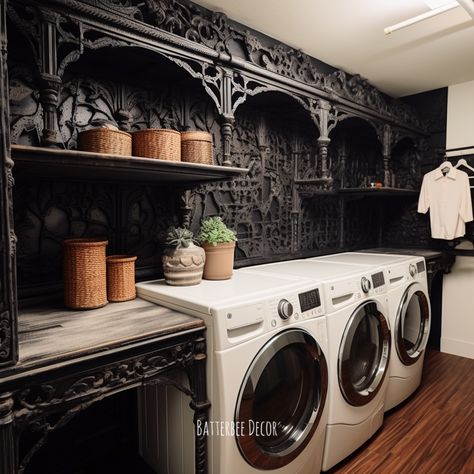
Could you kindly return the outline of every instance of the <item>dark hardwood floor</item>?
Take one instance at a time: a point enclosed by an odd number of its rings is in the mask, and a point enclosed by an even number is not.
[[[331,470],[329,474],[353,474],[357,473],[372,474],[426,474],[474,474],[474,360],[433,351],[429,351],[426,356],[422,386],[405,403],[386,414],[383,428],[367,443],[349,458]]]

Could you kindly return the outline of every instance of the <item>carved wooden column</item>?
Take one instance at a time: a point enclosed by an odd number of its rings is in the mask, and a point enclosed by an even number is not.
[[[291,249],[292,253],[299,251],[300,235],[300,218],[302,210],[301,207],[301,198],[297,187],[295,183],[298,179],[298,164],[300,153],[301,153],[299,140],[295,139],[294,141],[292,153],[293,169],[293,177],[294,183],[292,189],[292,199],[291,222]]]
[[[16,451],[16,440],[14,432],[13,419],[13,408],[14,404],[12,394],[7,392],[0,395],[0,474],[16,474],[17,470]]]
[[[189,406],[194,410],[195,440],[195,458],[196,474],[206,474],[208,470],[207,459],[207,437],[204,433],[203,429],[208,421],[208,412],[210,403],[207,397],[206,376],[206,341],[203,336],[196,340],[197,345],[193,363],[188,369],[188,374],[192,396],[192,400]]]
[[[188,189],[189,190],[182,190],[179,195],[179,206],[181,213],[181,225],[186,228],[189,229],[191,225],[192,212],[193,208],[194,200],[194,195],[193,191]]]
[[[129,105],[127,99],[125,87],[124,83],[120,83],[118,89],[117,105],[117,109],[114,114],[114,118],[120,130],[130,132],[131,118],[131,113],[128,109]]]
[[[346,207],[346,200],[342,195],[340,198],[339,205],[340,219],[339,223],[340,229],[340,234],[339,245],[342,250],[345,246],[345,229]],[[342,141],[342,145],[340,151],[339,157],[340,161],[340,188],[344,188],[346,183],[345,182],[346,171],[347,151],[347,144],[345,136]]]
[[[340,161],[340,188],[344,188],[346,184],[345,181],[346,173],[347,151],[347,142],[345,136],[342,140],[342,145],[340,151],[339,157]]]
[[[390,125],[385,124],[383,130],[383,138],[382,142],[383,152],[384,176],[384,187],[390,187],[391,185],[390,160],[391,160],[391,133],[392,131]]]
[[[222,139],[223,153],[223,160],[222,165],[227,166],[232,166],[231,152],[232,135],[234,126],[234,117],[232,105],[232,83],[233,71],[224,68],[223,79],[221,86],[221,105],[222,113],[220,117],[220,123]]]
[[[44,118],[44,127],[42,133],[42,145],[56,147],[63,145],[58,128],[58,112],[57,112],[61,83],[61,79],[58,74],[57,53],[57,34],[56,25],[59,15],[51,10],[45,10],[41,9],[41,44],[40,48],[41,68],[40,75],[41,81],[40,100],[43,108]]]
[[[328,128],[329,112],[331,108],[331,104],[327,101],[323,100],[319,100],[318,103],[319,122],[320,136],[317,142],[318,144],[319,152],[321,160],[321,170],[323,179],[330,179],[327,159],[328,153],[328,146],[330,142],[330,139],[328,135]]]
[[[15,364],[18,358],[16,282],[16,238],[13,227],[13,206],[12,193],[14,181],[12,173],[13,163],[10,154],[10,119],[8,81],[7,54],[6,7],[6,0],[0,0],[0,188],[1,192],[0,197],[0,306],[0,367]]]

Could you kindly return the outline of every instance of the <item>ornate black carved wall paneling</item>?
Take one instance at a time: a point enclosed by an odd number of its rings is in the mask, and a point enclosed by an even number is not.
[[[21,286],[28,288],[44,282],[54,286],[60,281],[59,242],[68,235],[106,234],[111,242],[110,251],[141,253],[137,267],[143,276],[150,275],[159,260],[160,249],[157,233],[177,218],[178,205],[184,214],[184,222],[196,230],[202,216],[218,213],[239,232],[238,265],[373,244],[380,231],[373,217],[374,203],[368,199],[347,202],[334,192],[344,181],[358,183],[363,179],[365,162],[371,162],[371,171],[388,185],[398,162],[391,163],[391,144],[396,134],[421,135],[421,123],[411,107],[387,97],[358,76],[350,76],[256,32],[252,32],[223,16],[190,3],[167,0],[162,2],[50,0],[46,2],[11,0],[8,11],[18,53],[11,59],[12,135],[16,143],[39,144],[75,148],[77,133],[103,120],[117,124],[121,129],[131,131],[150,126],[206,130],[214,134],[216,163],[251,166],[250,178],[200,187],[194,192],[181,192],[181,204],[174,205],[169,191],[140,186],[72,184],[72,196],[56,182],[19,183],[17,225],[22,231],[19,262]],[[364,148],[365,135],[342,125],[347,117],[369,120],[379,141]],[[360,157],[347,160],[348,171],[341,174],[340,162],[347,153],[347,140],[358,143]],[[52,262],[45,272],[34,270],[44,261]],[[271,111],[276,92],[280,93]]]
[[[10,155],[10,124],[7,55],[6,0],[0,0],[0,157],[1,161],[0,184],[1,193],[0,202],[0,296],[0,367],[16,363],[18,356],[17,325],[16,268],[15,258],[16,248],[16,238],[13,226],[13,201],[12,197],[13,179],[12,172],[13,162]]]
[[[328,147],[329,169],[330,174],[334,181],[334,189],[368,187],[370,183],[378,180],[383,182],[384,176],[384,165],[382,153],[382,145],[373,126],[363,119],[355,117],[347,117],[333,127],[330,135],[331,141]]]
[[[217,185],[207,185],[196,190],[194,198],[193,229],[197,229],[201,217],[218,213],[237,230],[239,241],[238,252],[239,264],[289,257],[299,250],[298,245],[301,240],[301,205],[294,183],[304,170],[317,170],[320,166],[317,145],[318,130],[309,113],[291,96],[273,92],[266,92],[250,98],[237,109],[232,140],[233,160],[238,166],[251,168],[247,177]]]
[[[447,99],[447,89],[440,89],[405,97],[403,101],[415,108],[428,133],[428,137],[422,137],[407,130],[394,128],[392,143],[392,163],[397,187],[404,187],[414,189],[419,189],[423,174],[438,166],[443,157],[446,140]],[[429,215],[417,214],[417,201],[402,199],[390,202],[383,223],[383,246],[396,246],[446,249],[446,243],[432,239],[430,233]]]
[[[139,278],[159,276],[162,249],[160,241],[167,227],[177,221],[179,213],[176,190],[165,187],[130,185],[98,184],[74,182],[61,183],[50,181],[35,182],[20,180],[15,189],[17,211],[16,224],[20,234],[19,251],[20,285],[22,296],[44,292],[44,286],[60,289],[61,273],[61,241],[68,236],[105,236],[110,241],[108,252],[136,254],[140,257],[137,263]],[[65,73],[59,100],[58,119],[62,142],[66,148],[76,148],[77,133],[105,120],[129,131],[147,127],[206,130],[219,137],[219,127],[215,105],[187,74],[165,60],[157,61],[145,52],[130,50],[134,56],[127,56],[126,66],[117,65],[118,53],[113,51],[105,58],[95,54],[83,56],[75,66]],[[15,120],[17,142],[33,143],[38,131],[30,131],[27,122]],[[137,55],[139,62],[147,64],[147,80],[136,79]],[[217,162],[223,161],[220,143],[217,139],[214,153]],[[21,83],[15,82],[11,84],[14,96],[20,96]],[[95,77],[85,75],[80,71],[95,71]],[[21,103],[16,105],[17,114],[21,116]],[[28,104],[38,95],[30,94]],[[14,65],[17,55],[13,54],[11,60]],[[106,75],[106,69],[115,73]],[[122,78],[120,82],[110,76]],[[24,69],[21,64],[16,69]]]

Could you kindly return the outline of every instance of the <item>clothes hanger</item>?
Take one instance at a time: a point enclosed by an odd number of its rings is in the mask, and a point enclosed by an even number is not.
[[[453,166],[451,162],[447,160],[446,156],[445,159],[439,168],[440,168],[441,172],[445,175],[453,168]]]
[[[463,166],[468,169],[474,172],[474,168],[469,165],[466,160],[462,158],[463,159],[459,159],[457,163],[454,167],[457,168]],[[471,179],[474,179],[474,176],[470,176],[467,178]],[[471,190],[472,188],[473,190],[474,186],[470,186]]]
[[[465,159],[459,159],[456,165],[455,164],[455,168],[459,168],[459,167],[463,166],[468,169],[474,172],[474,168],[469,165]]]

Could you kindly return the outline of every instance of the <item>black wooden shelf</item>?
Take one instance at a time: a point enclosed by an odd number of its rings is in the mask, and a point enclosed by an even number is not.
[[[419,191],[408,189],[386,187],[378,188],[343,188],[338,190],[338,193],[348,195],[374,196],[385,197],[394,196],[392,197],[401,196],[415,196],[419,194]]]
[[[53,178],[80,179],[104,181],[171,183],[180,183],[195,184],[207,182],[229,180],[246,174],[248,169],[242,168],[170,161],[146,158],[94,153],[72,150],[67,150],[17,145],[12,145],[12,157],[15,163],[14,170],[15,176],[38,178]]]
[[[303,186],[300,191],[300,195],[303,197],[322,196],[330,196],[343,195],[356,198],[359,197],[371,196],[384,197],[403,197],[418,196],[419,191],[409,189],[393,188],[386,187],[378,188],[345,188],[333,190],[305,190]]]

